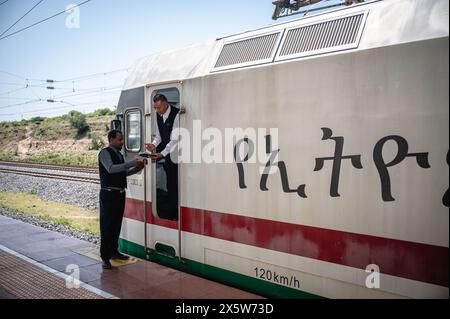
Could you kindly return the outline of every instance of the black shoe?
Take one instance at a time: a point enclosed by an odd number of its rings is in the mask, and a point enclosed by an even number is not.
[[[102,268],[105,269],[112,269],[112,266],[109,260],[103,260],[102,263]]]
[[[114,255],[110,258],[113,259],[117,260],[121,260],[125,261],[130,259],[130,257],[129,256],[118,253]]]

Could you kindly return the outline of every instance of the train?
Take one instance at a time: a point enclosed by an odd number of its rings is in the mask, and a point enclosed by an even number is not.
[[[155,135],[157,117],[152,100],[156,94],[165,94],[171,107],[179,108],[179,152],[185,155],[178,164],[178,202],[175,215],[164,215],[164,173],[159,162],[151,161],[140,174],[129,177],[125,210],[120,239],[121,252],[273,298],[448,298],[449,201],[448,196],[449,166],[449,4],[447,0],[372,0],[330,10],[288,21],[141,58],[130,69],[119,99],[116,117],[110,128],[122,130],[125,138],[123,154],[128,161],[143,154]]]

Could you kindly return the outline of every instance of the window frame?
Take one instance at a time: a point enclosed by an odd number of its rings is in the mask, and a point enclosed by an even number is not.
[[[164,95],[168,98],[168,102],[170,106],[181,110],[182,94],[181,82],[173,82],[152,86],[148,86],[148,95],[150,102],[149,104],[150,108],[149,112],[151,115],[151,138],[153,141],[157,128],[157,114],[153,107],[153,99],[155,95],[159,93]],[[157,185],[156,177],[157,178],[156,166],[157,164],[153,162],[151,171],[152,177],[151,181],[152,185],[152,198],[155,198],[152,202],[152,212],[154,217],[165,221],[169,221],[170,219],[164,216],[164,214],[158,211],[157,202],[158,200],[156,184]],[[178,165],[178,177],[177,184],[178,200],[177,215],[176,220],[179,224],[181,220],[181,201],[180,197],[181,193],[181,165]],[[178,101],[173,106],[169,97],[168,90],[176,90],[177,97]],[[179,118],[180,122],[182,120]]]
[[[134,107],[136,108],[131,108],[126,111],[124,115],[124,121],[125,145],[125,149],[127,152],[134,153],[139,153],[142,149],[143,128],[142,125],[143,121],[142,120],[142,113],[140,108]],[[138,113],[139,115],[139,141],[140,141],[139,145],[139,149],[130,149],[129,146],[129,123],[128,121],[130,113]]]

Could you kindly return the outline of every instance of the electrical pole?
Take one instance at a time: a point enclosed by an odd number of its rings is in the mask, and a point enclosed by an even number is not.
[[[364,0],[341,0],[338,2],[334,1],[334,3],[330,4],[328,3],[332,0],[276,0],[271,3],[276,6],[272,18],[273,20],[277,20],[279,18],[286,17],[298,14],[307,14],[311,12],[328,9],[345,5],[350,5],[356,3],[364,2]],[[324,6],[317,6],[310,8],[307,7],[318,3],[323,2]]]

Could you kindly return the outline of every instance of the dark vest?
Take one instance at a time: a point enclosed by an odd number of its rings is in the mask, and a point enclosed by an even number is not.
[[[101,188],[113,187],[120,188],[124,189],[127,188],[127,177],[126,172],[119,173],[113,174],[109,174],[108,172],[102,164],[99,158],[99,172],[101,184]],[[111,157],[112,161],[114,165],[123,164],[124,162],[123,158],[118,156],[118,155],[114,150],[108,147],[103,150],[107,150]]]
[[[171,111],[165,123],[163,122],[163,118],[162,116],[158,114],[157,117],[157,123],[161,138],[161,142],[156,149],[158,153],[162,152],[170,141],[170,136],[173,129],[174,122],[176,117],[180,110],[174,107],[171,107]]]

